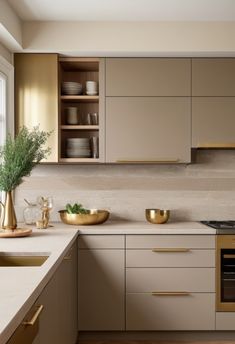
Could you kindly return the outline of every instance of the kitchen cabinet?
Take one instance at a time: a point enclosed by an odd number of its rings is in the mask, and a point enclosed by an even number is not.
[[[51,153],[45,162],[58,162],[58,54],[36,54],[20,53],[14,55],[15,81],[15,114],[16,132],[24,125],[29,128],[31,128],[39,125],[40,130],[51,132],[47,144],[51,149]]]
[[[88,236],[79,236],[78,271],[78,318],[79,320],[78,325],[79,331],[121,331],[125,330],[125,266],[124,236],[112,235]]]
[[[41,314],[43,310],[43,305],[41,305],[37,300],[24,318],[20,325],[17,328],[14,333],[11,337],[7,342],[7,344],[28,344],[37,343],[38,334],[39,330],[39,320],[41,316]]]
[[[192,102],[192,146],[196,148],[208,148],[219,148],[228,147],[235,148],[235,135],[234,131],[235,121],[235,97],[193,97]]]
[[[191,156],[191,107],[190,98],[184,97],[106,97],[106,161],[110,163],[127,162],[166,162],[185,163],[190,162]]]
[[[70,250],[66,254],[53,276],[42,292],[38,299],[39,304],[45,305],[39,320],[39,331],[37,336],[33,343],[34,344],[49,344],[53,343],[62,344],[75,344],[77,340],[77,243],[74,243]]]
[[[124,96],[128,97],[137,96],[191,96],[191,60],[188,58],[106,58],[106,96],[115,96],[119,97]]]
[[[215,237],[206,235],[160,235],[156,236],[150,235],[126,235],[126,330],[135,330],[150,331],[160,330],[173,331],[214,330],[215,328]]]
[[[199,148],[235,148],[235,136],[234,132],[235,118],[234,114],[235,106],[235,58],[196,58],[192,60],[192,147]]]
[[[104,72],[104,59],[98,58],[59,57],[59,89],[60,89],[59,104],[59,161],[65,163],[91,163],[104,162],[104,88]],[[69,154],[68,145],[68,139],[72,138],[87,138],[90,142],[91,154],[83,158],[76,150]],[[82,85],[82,89],[81,94],[66,94],[62,86],[64,82],[75,82]],[[86,81],[92,81],[98,83],[98,94],[92,95],[86,94]],[[77,115],[77,123],[69,124],[67,118],[68,112],[71,107],[76,109]],[[96,148],[93,147],[92,142],[93,137],[99,140]],[[94,123],[93,119],[92,114],[96,114],[97,118],[97,123]]]
[[[235,58],[192,58],[192,96],[201,97],[223,97],[221,96],[230,97],[235,96]]]

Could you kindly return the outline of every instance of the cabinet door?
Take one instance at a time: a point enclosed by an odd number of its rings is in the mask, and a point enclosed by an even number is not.
[[[235,147],[235,133],[234,129],[235,125],[235,97],[196,97],[192,99],[192,147]]]
[[[131,162],[135,161],[140,162],[156,161],[185,162],[190,162],[191,136],[191,120],[190,99],[185,97],[165,98],[145,97],[141,98],[135,97],[110,97],[106,99],[106,161],[110,163],[124,161]]]
[[[110,331],[115,330],[119,331],[125,329],[124,320],[124,274],[124,250],[112,250],[106,249],[104,250],[79,250],[78,261],[78,288],[79,292],[78,297],[78,327],[80,331],[91,331],[95,330],[100,331]]]
[[[167,331],[171,330],[175,331],[210,330],[215,330],[215,293],[191,293],[184,295],[153,295],[150,293],[129,293],[126,298],[127,310],[126,308],[127,325],[126,329],[129,330],[144,331],[153,330]]]
[[[192,96],[235,96],[235,58],[196,58],[192,60]]]
[[[39,297],[37,302],[44,307],[39,320],[39,330],[38,335],[33,344],[43,344],[60,343],[59,328],[59,319],[58,296],[58,276],[56,272],[51,280],[46,286]]]
[[[57,271],[58,277],[58,296],[59,318],[59,344],[75,344],[77,341],[77,335],[78,331],[77,326],[78,322],[77,317],[77,269],[78,271],[77,262],[77,244],[74,244],[67,254],[64,258],[62,262]]]
[[[47,162],[58,162],[58,60],[57,54],[15,54],[14,60],[15,68],[15,104],[16,126],[17,131],[24,125],[29,128],[30,128],[40,125],[40,129],[51,133],[51,134],[48,140],[47,146],[51,147],[51,153],[46,161]]]
[[[191,63],[190,59],[178,58],[108,58],[106,61],[106,96],[191,96]]]

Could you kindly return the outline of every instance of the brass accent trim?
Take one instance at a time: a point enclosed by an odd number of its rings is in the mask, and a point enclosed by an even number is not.
[[[151,250],[153,251],[151,252],[164,253],[176,253],[184,252],[188,252],[192,251],[188,248],[155,248]]]
[[[224,249],[235,249],[235,235],[218,235],[216,239],[216,311],[231,311],[235,312],[235,302],[222,302],[221,299],[221,250]],[[231,255],[227,255],[230,256],[231,258]]]
[[[178,291],[166,292],[161,291],[157,292],[152,292],[151,294],[154,296],[189,296],[190,294],[189,292],[185,291]]]
[[[131,163],[135,164],[142,163],[153,164],[157,163],[162,164],[171,164],[180,162],[180,159],[162,160],[137,160],[119,159],[121,160],[116,160],[116,163]]]
[[[39,316],[43,310],[44,306],[42,305],[41,305],[37,307],[37,309],[31,319],[32,320],[27,321],[23,321],[22,324],[28,326],[33,326],[37,320]]]
[[[213,143],[199,143],[197,146],[197,148],[235,148],[235,143],[231,142],[232,143],[221,143],[217,142],[219,143],[213,142],[215,143],[211,142]]]

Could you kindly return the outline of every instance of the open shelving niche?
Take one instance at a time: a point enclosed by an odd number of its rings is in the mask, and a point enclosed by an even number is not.
[[[103,80],[100,72],[102,61],[98,58],[59,57],[59,76],[60,74],[59,83],[59,162],[66,163],[94,163],[103,162],[102,151],[103,134],[101,129],[103,121],[102,98],[103,100]],[[77,157],[75,158],[67,157],[66,154],[67,138],[83,138],[85,137],[90,138],[94,136],[99,138],[99,158],[81,158]],[[61,86],[64,81],[70,81],[82,83],[83,90],[81,95],[66,95],[62,93]],[[66,123],[66,108],[70,106],[76,106],[78,109],[79,124],[75,125],[70,125]],[[89,96],[85,94],[86,90],[86,81],[90,80],[98,82],[99,88],[98,95]],[[88,125],[85,121],[87,113],[98,113],[98,125]]]

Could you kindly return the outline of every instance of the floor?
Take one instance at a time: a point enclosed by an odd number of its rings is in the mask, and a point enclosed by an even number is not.
[[[78,344],[235,344],[235,341],[188,341],[190,342],[186,341],[79,341]]]

